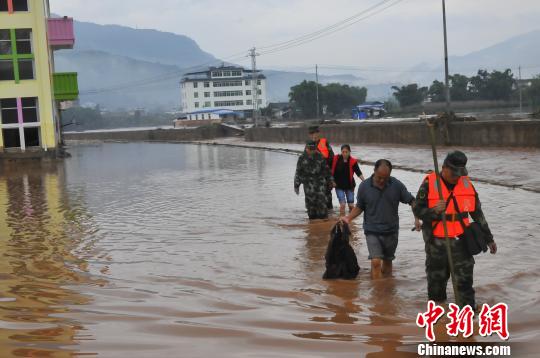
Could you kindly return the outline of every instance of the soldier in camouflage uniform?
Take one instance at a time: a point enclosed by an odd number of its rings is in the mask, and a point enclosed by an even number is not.
[[[333,161],[335,155],[331,146],[327,138],[321,137],[320,130],[319,126],[310,126],[309,129],[309,135],[310,139],[316,143],[316,149],[324,158],[328,166],[328,168],[332,168]],[[326,191],[327,205],[327,209],[333,209],[332,194],[332,188],[328,187]]]
[[[327,198],[326,193],[328,188],[334,187],[334,182],[326,162],[322,155],[316,150],[316,142],[312,141],[308,141],[304,152],[298,159],[294,182],[294,190],[298,196],[301,183],[304,187],[305,201],[306,208],[310,219],[325,219],[328,217]]]
[[[438,302],[443,302],[447,299],[446,290],[450,274],[447,252],[444,238],[434,236],[434,227],[438,224],[442,226],[441,216],[447,209],[447,202],[443,200],[437,202],[431,209],[428,202],[430,191],[429,177],[426,177],[418,191],[414,208],[414,214],[423,221],[422,232],[425,243],[426,259],[426,271],[428,287],[428,299]],[[461,306],[469,305],[475,310],[475,292],[473,288],[473,273],[475,261],[473,257],[469,252],[464,239],[460,237],[449,237],[455,276]],[[459,180],[467,176],[466,164],[467,158],[463,152],[455,151],[448,154],[444,162],[441,174],[441,184],[445,186],[449,192],[453,192]],[[470,216],[474,221],[480,224],[492,254],[496,254],[497,248],[483,213],[478,195],[474,187],[475,210],[469,212],[459,211],[466,217]],[[447,221],[447,226],[452,225],[453,221]]]

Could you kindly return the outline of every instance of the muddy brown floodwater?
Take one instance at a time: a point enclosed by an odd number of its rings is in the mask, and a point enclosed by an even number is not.
[[[357,281],[323,281],[324,254],[335,215],[329,222],[309,223],[304,212],[303,197],[293,194],[292,179],[297,156],[251,149],[173,144],[109,144],[71,146],[73,157],[60,164],[3,166],[0,176],[0,357],[97,355],[107,357],[397,357],[424,339],[423,331],[415,326],[416,313],[425,310],[426,294],[423,242],[419,234],[410,231],[413,221],[408,207],[401,207],[401,228],[394,277],[372,282],[369,278],[367,252],[360,220],[354,223],[352,243],[362,268]],[[535,344],[540,338],[540,209],[540,194],[484,184],[477,184],[485,212],[499,246],[499,254],[477,256],[475,282],[478,302],[509,304],[511,342],[526,354],[536,355]],[[397,170],[393,173],[415,194],[423,175]]]

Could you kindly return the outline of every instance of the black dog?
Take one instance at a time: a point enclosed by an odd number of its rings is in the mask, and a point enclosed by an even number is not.
[[[350,231],[348,224],[339,221],[331,230],[331,236],[325,256],[326,262],[326,270],[323,276],[323,279],[355,279],[357,276],[360,268],[359,267],[355,253],[349,242]]]

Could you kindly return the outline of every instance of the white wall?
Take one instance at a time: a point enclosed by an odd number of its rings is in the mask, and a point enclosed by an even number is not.
[[[247,85],[244,79],[241,86],[213,87],[213,79],[207,81],[201,80],[197,81],[197,88],[194,88],[194,81],[182,82],[181,86],[182,100],[182,111],[188,113],[202,110],[222,108],[233,110],[250,110],[254,107],[247,102],[252,100],[252,95],[246,95],[246,91],[252,91],[251,83]],[[268,106],[266,84],[266,79],[262,79],[259,88],[262,91],[258,98],[261,102],[259,108]],[[237,91],[242,90],[242,96],[232,96],[218,97],[214,96],[214,92],[227,91]],[[235,101],[242,100],[244,105],[238,106],[229,106],[215,105],[215,101]],[[231,81],[239,79],[230,76],[229,78],[223,78]],[[209,82],[210,87],[204,87],[204,82]],[[205,92],[210,92],[210,97],[205,97]],[[210,106],[205,108],[205,102],[210,102]],[[195,107],[195,102],[199,103],[199,107]],[[195,93],[198,93],[198,98],[195,97]]]

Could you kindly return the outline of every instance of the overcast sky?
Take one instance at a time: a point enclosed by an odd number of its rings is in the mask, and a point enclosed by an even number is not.
[[[62,15],[74,16],[77,20],[106,24],[116,24],[142,28],[151,28],[189,36],[197,42],[202,49],[221,59],[254,46],[259,47],[289,40],[317,30],[353,15],[381,1],[377,0],[162,0],[158,1],[138,0],[50,0],[52,12]],[[302,67],[317,63],[330,65],[408,67],[424,62],[442,61],[442,13],[440,0],[405,0],[376,15],[343,30],[305,45],[282,52],[260,56],[258,60],[260,65],[267,68]],[[449,40],[449,51],[454,55],[462,55],[491,45],[519,34],[540,29],[540,0],[447,0],[447,9]]]

